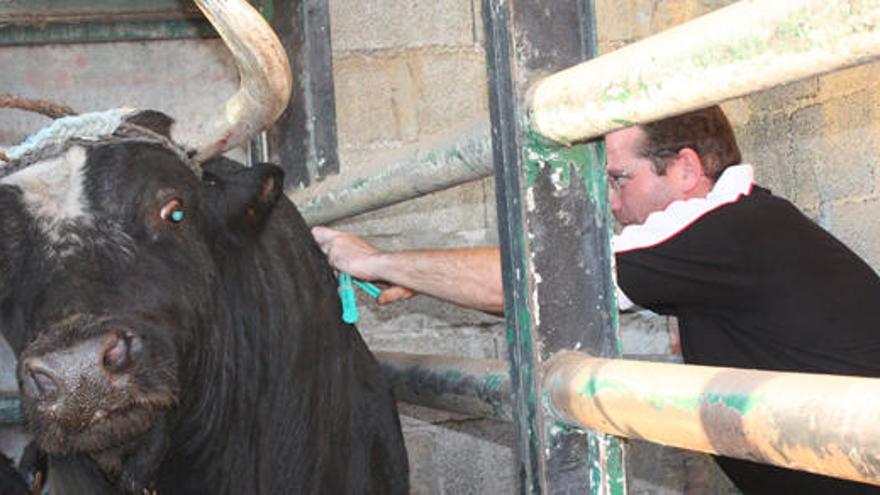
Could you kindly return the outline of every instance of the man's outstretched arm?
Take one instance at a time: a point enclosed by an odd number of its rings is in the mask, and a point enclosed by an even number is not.
[[[498,247],[383,252],[355,235],[323,227],[314,227],[312,233],[334,268],[364,280],[389,282],[393,286],[382,293],[378,301],[383,304],[411,296],[415,291],[457,304],[499,315],[503,314],[504,308],[500,255]]]

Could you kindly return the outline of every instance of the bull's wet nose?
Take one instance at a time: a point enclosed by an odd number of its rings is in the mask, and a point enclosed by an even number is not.
[[[102,358],[102,366],[109,372],[115,374],[123,373],[129,370],[140,355],[142,350],[142,343],[139,337],[130,332],[124,332],[117,334],[112,334],[104,351]]]
[[[104,393],[117,382],[117,378],[131,371],[143,354],[142,339],[127,329],[120,329],[81,341],[72,346],[23,359],[20,370],[20,384],[23,394],[34,401],[46,404],[66,401],[67,395],[76,394]]]
[[[25,396],[36,401],[45,401],[56,397],[60,389],[60,381],[56,374],[48,367],[44,361],[38,358],[31,357],[25,359],[22,365],[22,391]]]

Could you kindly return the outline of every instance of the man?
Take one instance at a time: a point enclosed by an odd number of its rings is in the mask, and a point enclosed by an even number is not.
[[[678,316],[682,354],[687,363],[748,368],[870,376],[880,376],[880,333],[875,329],[880,318],[880,280],[872,269],[844,245],[799,212],[792,204],[753,184],[753,169],[743,163],[731,127],[718,106],[653,123],[623,129],[606,135],[607,167],[612,212],[625,229],[611,240],[617,260],[618,306],[624,310],[636,304],[662,314]],[[318,227],[312,231],[336,268],[369,280],[383,280],[392,284],[379,302],[388,302],[422,292],[459,304],[497,313],[504,311],[498,250],[463,250],[384,253],[352,235]],[[720,456],[717,461],[738,487],[748,494],[876,493],[875,487]]]

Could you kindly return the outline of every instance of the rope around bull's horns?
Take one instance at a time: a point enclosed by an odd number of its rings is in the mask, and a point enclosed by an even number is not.
[[[56,119],[68,116],[77,115],[77,113],[69,107],[57,104],[47,100],[30,99],[18,97],[8,94],[2,94],[0,97],[0,108],[9,108],[22,110],[40,114],[53,119]],[[0,161],[6,162],[10,162],[11,158],[0,148]]]
[[[9,94],[2,94],[0,97],[0,108],[11,108],[38,113],[53,119],[56,119],[67,116],[76,115],[76,112],[69,107],[57,104],[47,100],[32,99],[16,97]]]

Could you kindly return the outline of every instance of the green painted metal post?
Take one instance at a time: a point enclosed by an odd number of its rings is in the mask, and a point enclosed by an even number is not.
[[[538,370],[558,350],[577,349],[599,356],[616,357],[620,354],[609,241],[610,227],[604,176],[604,149],[596,143],[560,148],[543,140],[528,129],[523,98],[532,80],[592,57],[595,51],[594,12],[592,0],[484,0],[493,148],[511,367],[511,385],[514,391],[514,417],[517,439],[517,475],[521,493],[626,493],[624,441],[604,434],[576,432],[556,420],[547,408]]]
[[[56,0],[11,0],[0,3],[0,46],[69,43],[170,39],[216,37],[216,33],[207,21],[202,18],[198,9],[191,1],[171,0],[67,0],[63,2]]]

